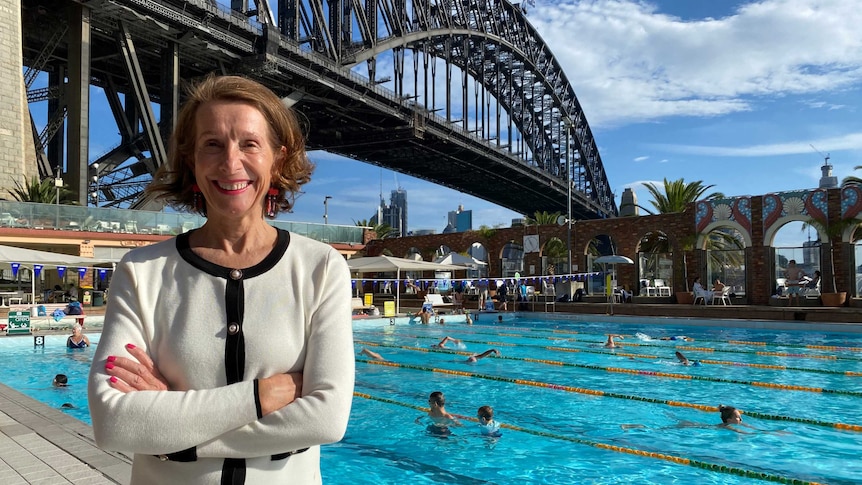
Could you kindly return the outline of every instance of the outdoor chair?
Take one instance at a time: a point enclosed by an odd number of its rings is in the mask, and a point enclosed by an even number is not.
[[[724,286],[726,287],[719,293],[713,293],[712,304],[714,305],[719,304],[716,302],[721,302],[722,305],[731,305],[730,294],[732,287],[728,286]]]

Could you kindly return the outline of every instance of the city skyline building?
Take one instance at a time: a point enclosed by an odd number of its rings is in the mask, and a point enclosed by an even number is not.
[[[458,208],[454,211],[449,211],[447,218],[447,225],[442,232],[445,233],[460,232],[464,232],[472,230],[472,210],[465,210],[463,206],[459,204]]]
[[[379,206],[375,214],[371,219],[371,224],[388,224],[400,238],[408,235],[407,191],[400,187],[391,191],[390,198],[390,203],[387,205],[381,191]]]

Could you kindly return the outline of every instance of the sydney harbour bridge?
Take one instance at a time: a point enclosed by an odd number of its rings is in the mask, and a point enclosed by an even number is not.
[[[184,82],[212,73],[241,74],[265,83],[298,112],[308,134],[308,150],[321,150],[431,181],[525,214],[541,211],[566,213],[570,206],[573,220],[616,217],[617,209],[597,147],[584,113],[567,78],[549,48],[527,20],[523,7],[501,0],[255,0],[133,0],[22,0],[23,72],[30,110],[47,105],[44,127],[33,127],[39,173],[45,179],[65,167],[64,177],[81,204],[86,206],[94,175],[99,180],[98,197],[104,205],[125,208],[157,208],[141,194],[157,168],[166,162],[166,142],[182,100]],[[119,135],[117,144],[104,153],[89,153],[90,103],[103,92]]]

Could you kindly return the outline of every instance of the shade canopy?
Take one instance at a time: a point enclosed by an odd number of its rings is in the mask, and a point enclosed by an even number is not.
[[[463,270],[464,266],[449,264],[443,264],[419,260],[415,260],[386,256],[376,256],[374,257],[364,257],[348,259],[347,264],[351,271],[362,273],[370,272],[411,271],[434,271],[457,270]]]
[[[360,273],[375,272],[396,272],[396,313],[400,313],[400,279],[401,271],[428,271],[465,270],[464,266],[449,264],[444,264],[386,256],[378,256],[374,257],[365,257],[348,259],[347,264],[351,271]]]
[[[452,252],[435,260],[435,263],[442,264],[450,264],[459,265],[472,268],[477,268],[488,264],[471,256],[466,256]]]
[[[0,245],[0,265],[4,266],[16,263],[25,266],[33,267],[34,265],[53,266],[92,267],[96,264],[112,263],[115,260],[110,260],[89,258],[59,253],[21,248],[10,246]],[[36,278],[31,278],[31,292],[35,295],[35,282]]]

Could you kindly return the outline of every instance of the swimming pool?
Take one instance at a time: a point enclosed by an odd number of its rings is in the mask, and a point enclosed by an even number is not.
[[[746,484],[766,480],[778,482],[848,484],[862,481],[862,418],[857,418],[862,396],[862,335],[846,333],[761,330],[668,324],[630,324],[538,319],[528,315],[507,316],[503,324],[391,325],[385,320],[354,322],[357,353],[363,346],[382,354],[389,362],[376,362],[357,356],[357,387],[348,432],[342,442],[323,448],[323,476],[327,484],[476,483],[517,484],[627,483],[650,484],[683,483]],[[85,395],[84,379],[91,351],[58,350],[66,337],[50,338],[44,350],[23,347],[23,355],[12,357],[30,383],[21,391],[56,407],[73,399],[79,388]],[[431,391],[444,391],[449,413],[465,416],[446,438],[427,434],[422,417]],[[474,420],[478,406],[491,405],[503,427],[500,439],[481,436]],[[715,425],[721,421],[714,408],[721,402],[744,410],[744,434]],[[493,347],[502,351],[502,358],[487,357],[472,365],[464,362],[468,355]],[[429,347],[447,335],[463,340],[462,348],[446,350]],[[61,391],[49,388],[54,373],[69,373],[71,387]],[[689,335],[693,342],[637,339],[638,332],[656,336]],[[611,350],[602,346],[607,333],[624,334],[623,347]],[[22,339],[0,339],[0,366],[13,353],[9,342]],[[673,354],[677,349],[701,366],[680,366]],[[21,387],[4,373],[0,380],[16,389]],[[49,397],[37,397],[30,391],[41,391]]]

